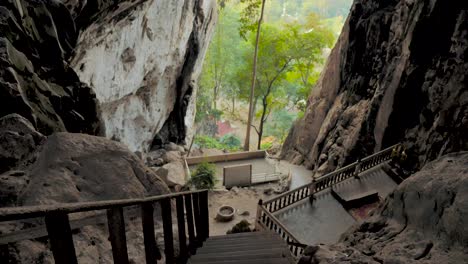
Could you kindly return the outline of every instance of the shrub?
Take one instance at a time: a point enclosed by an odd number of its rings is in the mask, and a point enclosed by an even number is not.
[[[266,150],[270,149],[273,145],[273,142],[263,142],[265,143],[261,143],[261,150]]]
[[[198,189],[213,189],[215,186],[217,181],[216,176],[216,169],[215,165],[207,162],[203,162],[198,165],[192,173],[189,183]]]
[[[209,136],[201,135],[197,135],[194,140],[194,144],[195,143],[201,147],[206,148],[219,149],[223,149],[223,145],[216,140],[218,139]]]
[[[233,226],[233,228],[227,231],[227,234],[241,233],[246,232],[252,232],[252,229],[248,226],[250,226],[250,223],[248,221],[244,220],[240,221],[240,222]]]
[[[229,149],[232,150],[238,149],[241,147],[241,143],[240,139],[236,136],[232,134],[226,134],[218,141]]]

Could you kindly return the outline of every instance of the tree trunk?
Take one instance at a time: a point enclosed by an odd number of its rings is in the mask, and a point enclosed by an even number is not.
[[[253,116],[253,101],[255,88],[256,78],[257,65],[258,53],[259,42],[260,38],[260,34],[261,24],[263,19],[265,3],[266,0],[262,0],[262,3],[260,17],[258,22],[258,26],[256,36],[256,41],[254,55],[252,78],[251,89],[250,88],[249,108],[248,121],[247,123],[246,136],[244,144],[244,151],[249,151],[250,147],[250,132]]]
[[[263,105],[262,114],[260,119],[260,123],[258,131],[258,140],[257,149],[260,150],[261,148],[261,143],[263,132],[264,122],[266,121],[265,118],[266,113],[268,105],[267,102],[267,96],[270,94],[268,93],[262,100],[262,107]]]

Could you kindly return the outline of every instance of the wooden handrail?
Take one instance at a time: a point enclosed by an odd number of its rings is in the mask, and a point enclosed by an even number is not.
[[[82,212],[107,209],[114,206],[123,207],[138,205],[149,202],[156,202],[168,198],[174,198],[181,195],[199,193],[206,191],[207,190],[196,190],[198,191],[193,191],[174,193],[163,195],[141,198],[110,200],[89,202],[67,203],[61,203],[53,205],[41,205],[17,207],[8,207],[0,208],[0,222],[16,220],[39,217],[42,217],[50,213],[64,213],[66,214]]]
[[[159,203],[161,207],[161,214],[163,222],[163,227],[166,263],[175,263],[173,239],[172,199],[176,199],[176,214],[179,239],[179,256],[178,263],[185,263],[189,255],[189,251],[191,252],[209,237],[208,190],[183,192],[137,199],[129,199],[52,205],[44,206],[35,206],[12,208],[0,208],[0,222],[27,219],[33,217],[44,217],[46,225],[47,236],[49,239],[55,263],[60,264],[77,263],[77,259],[74,246],[69,214],[73,213],[100,210],[107,210],[107,221],[114,263],[129,264],[127,249],[127,244],[125,232],[125,222],[124,207],[130,207],[139,206],[141,211],[146,260],[147,263],[156,263],[161,256],[155,240],[154,230],[154,203]],[[185,222],[187,222],[189,237],[188,246],[185,234]]]

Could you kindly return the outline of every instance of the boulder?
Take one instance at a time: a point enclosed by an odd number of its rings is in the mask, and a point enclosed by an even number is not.
[[[182,186],[186,184],[185,174],[185,170],[184,166],[180,160],[176,161],[163,165],[161,168],[157,169],[156,173],[169,187],[173,187],[177,185],[181,185]]]
[[[328,263],[399,263],[452,264],[465,263],[468,258],[468,188],[468,152],[460,152],[446,155],[424,166],[422,170],[405,180],[366,221],[352,228],[343,235],[338,243],[334,245],[314,247],[309,253],[311,263],[323,264]]]
[[[45,140],[45,136],[35,130],[34,126],[25,118],[17,114],[11,114],[0,118],[0,173],[1,173],[14,168],[22,164],[26,164],[32,161],[35,151]]]
[[[123,144],[100,137],[81,134],[57,133],[50,136],[47,140],[35,163],[31,167],[29,173],[29,183],[19,197],[19,204],[24,205],[49,204],[61,202],[65,203],[117,199],[133,198],[164,194],[169,192],[166,184],[134,154]]]
[[[180,162],[182,159],[181,153],[178,151],[167,151],[162,157],[165,163],[170,163],[178,161]]]
[[[182,153],[186,151],[185,150],[184,147],[183,147],[172,142],[169,142],[169,143],[165,145],[165,149],[168,151],[178,151]]]
[[[9,207],[17,205],[18,197],[26,186],[27,186],[29,182],[29,178],[25,171],[9,171],[0,175],[0,207]]]

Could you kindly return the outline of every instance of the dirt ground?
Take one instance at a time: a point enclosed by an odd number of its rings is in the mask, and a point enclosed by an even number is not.
[[[223,235],[236,224],[243,220],[247,220],[251,225],[252,230],[255,226],[255,218],[259,199],[263,199],[266,200],[274,197],[276,195],[265,195],[263,190],[270,188],[276,188],[277,184],[272,183],[254,187],[242,188],[233,188],[230,190],[214,190],[209,192],[209,206],[210,228],[210,236]],[[215,220],[218,209],[224,205],[228,205],[234,207],[235,211],[234,219],[228,222],[219,222]],[[247,211],[249,215],[240,215],[241,213]]]

